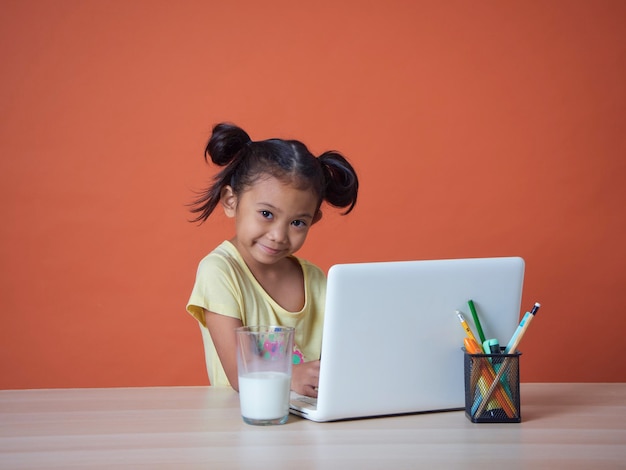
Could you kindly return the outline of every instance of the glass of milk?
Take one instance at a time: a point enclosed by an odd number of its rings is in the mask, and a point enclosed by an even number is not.
[[[249,326],[236,329],[237,339],[238,378],[241,413],[244,421],[249,424],[258,425],[273,425],[286,423],[289,415],[289,404],[292,367],[292,361],[294,334],[294,328],[274,326]]]

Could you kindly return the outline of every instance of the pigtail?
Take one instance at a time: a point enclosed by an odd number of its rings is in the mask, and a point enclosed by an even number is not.
[[[252,141],[248,134],[242,129],[232,124],[220,123],[213,128],[211,136],[205,149],[204,157],[208,164],[209,157],[214,164],[224,167],[213,179],[213,184],[205,190],[199,192],[197,198],[192,202],[190,211],[198,216],[190,221],[203,223],[207,220],[219,202],[223,187],[227,185],[233,185],[233,176],[237,170],[239,163],[245,155],[245,150]]]
[[[332,206],[343,208],[347,207],[347,210],[342,214],[345,215],[352,211],[356,203],[359,183],[355,170],[347,160],[338,152],[328,151],[319,156],[318,160],[321,165],[325,179],[325,186],[324,199]]]

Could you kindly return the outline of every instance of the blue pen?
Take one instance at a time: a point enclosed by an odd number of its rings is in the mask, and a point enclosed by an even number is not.
[[[504,353],[507,354],[513,349],[515,349],[525,330],[526,323],[535,315],[540,305],[539,303],[535,303],[531,311],[530,312],[526,312],[519,325],[509,342],[505,349]]]

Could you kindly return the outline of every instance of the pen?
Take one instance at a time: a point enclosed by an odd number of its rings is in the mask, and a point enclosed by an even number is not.
[[[461,312],[458,310],[456,310],[456,313],[468,337],[472,339],[475,343],[477,340],[474,335],[472,331]]]
[[[476,327],[481,341],[481,345],[485,340],[486,339],[480,322],[472,299],[471,299],[467,301]]]
[[[504,353],[507,354],[515,354],[517,347],[529,325],[534,318],[540,306],[540,303],[535,303],[531,311],[526,313],[522,319],[519,325],[506,347]]]

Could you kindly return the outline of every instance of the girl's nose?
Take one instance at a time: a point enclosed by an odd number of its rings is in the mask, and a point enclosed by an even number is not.
[[[279,224],[275,224],[272,228],[269,233],[269,238],[273,241],[280,243],[284,242],[287,238],[287,228]]]

